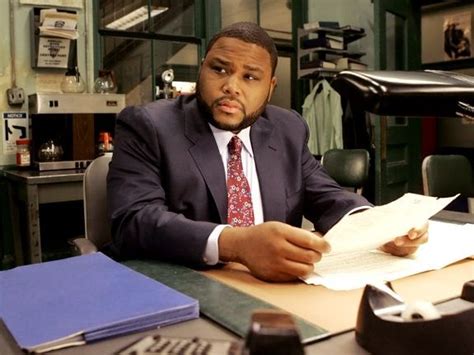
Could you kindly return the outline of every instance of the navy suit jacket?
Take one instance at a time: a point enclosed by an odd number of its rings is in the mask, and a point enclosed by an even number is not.
[[[124,257],[146,256],[186,263],[203,263],[202,257],[209,235],[218,224],[226,224],[227,208],[227,194],[224,167],[213,135],[205,117],[199,108],[195,96],[191,95],[172,100],[160,100],[145,106],[126,107],[119,115],[116,124],[114,153],[108,176],[108,208],[111,221],[114,250]],[[328,175],[307,148],[308,128],[301,116],[295,112],[269,105],[251,128],[250,135],[260,187],[265,221],[279,221],[300,227],[303,215],[315,224],[317,230],[324,233],[352,208],[369,204],[364,198],[343,189]]]

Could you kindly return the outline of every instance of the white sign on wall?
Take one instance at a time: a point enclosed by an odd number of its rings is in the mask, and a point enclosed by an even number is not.
[[[16,112],[3,112],[3,125],[4,133],[2,141],[3,141],[3,154],[12,154],[16,153],[16,139],[28,138],[29,134],[29,125],[28,116],[27,112]]]
[[[42,68],[67,68],[69,52],[70,44],[70,40],[66,39],[49,37],[40,37],[38,47],[38,54],[37,67]]]

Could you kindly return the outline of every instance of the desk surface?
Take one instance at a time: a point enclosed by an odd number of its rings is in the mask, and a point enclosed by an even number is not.
[[[302,317],[312,321],[335,332],[342,328],[353,328],[356,321],[356,314],[360,298],[361,290],[349,291],[332,291],[320,286],[306,285],[302,283],[271,284],[259,281],[243,271],[232,269],[206,272],[206,276],[218,279],[239,289],[245,289],[252,294],[291,312],[300,312],[304,310],[306,314],[297,314]],[[460,294],[463,283],[468,280],[474,279],[474,260],[466,260],[440,270],[432,271],[408,277],[393,283],[395,290],[407,301],[415,299],[425,299],[433,301],[440,301]],[[152,334],[161,334],[167,336],[187,337],[194,336],[210,339],[237,339],[234,335],[209,319],[202,318],[170,326],[157,330],[139,333],[95,343],[80,347],[65,349],[51,353],[56,354],[112,354],[145,335]],[[356,343],[353,330],[336,334],[332,337],[306,346],[306,354],[319,354],[323,353],[340,354],[368,354]],[[6,335],[0,329],[0,348],[7,349]],[[13,349],[9,354],[14,354]]]
[[[206,276],[228,285],[294,314],[310,322],[323,327],[334,333],[333,337],[305,346],[307,354],[329,353],[334,354],[366,354],[367,352],[356,344],[352,330],[355,325],[362,289],[347,291],[333,291],[320,286],[307,285],[301,282],[285,283],[266,283],[255,278],[251,275],[240,265],[230,264],[223,269],[201,272]],[[405,301],[420,299],[436,302],[442,301],[460,295],[464,282],[474,279],[474,260],[464,260],[440,270],[431,271],[411,276],[392,283],[396,292],[400,294]],[[158,330],[135,334],[87,345],[82,347],[66,349],[52,353],[63,354],[111,354],[147,334],[158,333],[163,335],[183,337],[196,336],[209,339],[235,339],[234,335],[209,319],[201,318],[195,320],[163,328]],[[2,351],[6,342],[4,333],[0,332],[0,347]]]
[[[227,269],[207,271],[206,275],[226,284],[298,316],[309,322],[320,326],[334,333],[342,332],[354,328],[356,322],[358,309],[363,289],[359,289],[347,291],[334,291],[321,286],[307,285],[301,282],[289,283],[267,283],[254,278],[240,266],[228,265]],[[421,299],[433,302],[439,302],[460,295],[464,282],[474,279],[474,260],[464,260],[443,269],[418,274],[392,282],[394,289],[406,301],[411,301]]]
[[[50,183],[65,182],[82,181],[85,169],[78,169],[47,171],[28,170],[24,170],[12,168],[3,170],[3,173],[6,178],[15,181],[22,182],[28,184],[39,184]]]
[[[236,337],[232,334],[227,332],[211,321],[203,318],[199,319],[163,328],[163,329],[134,334],[110,340],[87,345],[83,347],[70,348],[52,352],[50,354],[78,355],[87,354],[93,355],[98,354],[104,355],[109,354],[113,354],[129,345],[144,336],[152,334],[160,334],[166,336],[176,337],[195,336],[205,339],[236,340]],[[307,345],[305,348],[306,355],[327,354],[332,354],[336,355],[341,354],[364,355],[369,353],[357,344],[354,337],[354,332],[351,331],[313,344]]]
[[[236,340],[235,336],[227,332],[217,325],[206,319],[201,318],[156,330],[138,333],[109,340],[78,347],[73,347],[56,351],[50,352],[51,355],[62,354],[67,355],[98,354],[102,355],[113,354],[145,336],[148,335],[160,334],[164,336],[176,337],[195,336],[205,339]],[[369,353],[356,343],[354,336],[354,332],[347,332],[319,342],[306,346],[305,351],[306,355],[317,354],[343,354],[364,355]],[[19,349],[15,349],[8,341],[7,336],[0,330],[0,347],[3,355],[17,355],[24,354]]]

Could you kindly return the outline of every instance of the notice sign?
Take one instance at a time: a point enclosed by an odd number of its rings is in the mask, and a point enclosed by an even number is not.
[[[44,68],[67,68],[70,45],[70,39],[47,37],[39,37],[38,52],[37,67]]]
[[[3,154],[16,154],[16,139],[28,138],[29,125],[27,112],[3,112],[3,129],[4,133],[3,140]]]

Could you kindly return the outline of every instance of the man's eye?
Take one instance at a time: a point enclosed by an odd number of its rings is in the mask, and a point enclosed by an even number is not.
[[[252,80],[258,80],[258,77],[255,76],[251,74],[247,74],[245,77],[247,78],[245,79]]]
[[[213,66],[212,69],[213,70],[218,73],[226,73],[226,69],[222,67],[218,66]]]

